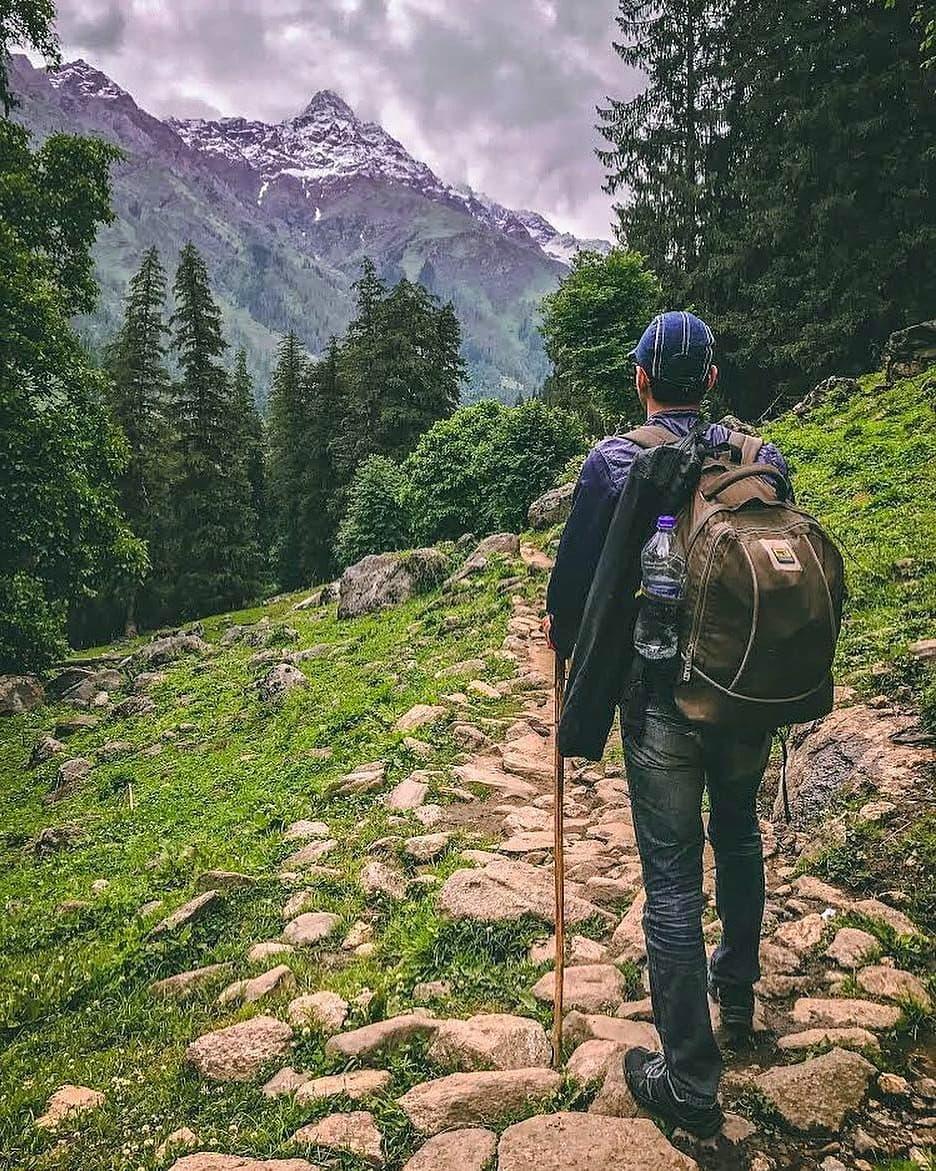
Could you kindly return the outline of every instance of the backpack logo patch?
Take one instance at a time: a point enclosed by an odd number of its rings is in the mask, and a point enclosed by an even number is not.
[[[774,568],[784,572],[802,572],[802,566],[788,541],[779,539],[761,539],[760,543],[764,548]]]

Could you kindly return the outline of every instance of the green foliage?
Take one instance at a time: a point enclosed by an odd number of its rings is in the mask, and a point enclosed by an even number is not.
[[[535,401],[511,409],[489,401],[459,409],[451,418],[438,422],[423,435],[403,466],[406,479],[405,500],[417,542],[425,544],[442,539],[453,539],[467,532],[490,532],[522,528],[530,502],[552,485],[559,469],[585,447],[583,433],[573,416]]]
[[[385,456],[371,456],[358,467],[349,489],[347,508],[338,531],[336,553],[339,569],[351,564],[368,554],[403,549],[411,543],[410,518],[404,504],[405,477],[399,466]]]
[[[59,63],[60,57],[58,38],[54,30],[55,10],[55,0],[3,0],[0,10],[0,105],[5,118],[18,103],[9,88],[8,73],[8,54],[12,47],[30,47],[40,53],[50,65]]]
[[[294,588],[310,580],[311,567],[305,554],[307,526],[315,522],[308,501],[311,469],[307,463],[307,447],[315,427],[308,401],[308,360],[294,334],[288,333],[281,341],[272,381],[268,405],[268,420],[270,441],[269,462],[269,478],[273,526],[273,556],[279,583],[285,588]]]
[[[889,332],[931,316],[936,292],[936,232],[931,211],[936,191],[936,89],[922,65],[915,0],[865,0],[831,9],[820,0],[802,0],[782,6],[712,5],[702,0],[686,6],[622,0],[623,59],[648,73],[647,89],[630,101],[612,103],[602,128],[615,149],[603,154],[611,186],[627,190],[620,221],[620,237],[643,252],[662,280],[668,301],[696,304],[717,333],[724,385],[735,411],[749,417],[760,415],[780,394],[793,398],[828,374],[855,373],[872,368]]]
[[[97,226],[110,220],[108,169],[118,152],[103,142],[56,136],[32,153],[24,130],[0,118],[0,407],[0,492],[6,508],[0,536],[0,671],[41,669],[61,651],[68,607],[98,590],[112,572],[131,578],[142,570],[145,553],[122,522],[115,483],[128,455],[105,407],[105,379],[93,367],[69,324],[73,312],[90,307],[93,296],[90,250]]]
[[[174,442],[178,473],[173,485],[173,574],[175,611],[182,616],[200,615],[245,602],[259,587],[259,551],[256,543],[257,521],[252,509],[251,486],[247,476],[244,443],[247,420],[238,412],[229,377],[219,360],[226,347],[221,330],[220,311],[213,300],[203,259],[190,243],[182,249],[174,287],[176,306],[171,322],[182,376],[173,389]]]
[[[546,389],[546,402],[576,411],[594,435],[623,417],[634,418],[638,406],[633,387],[633,363],[628,356],[644,328],[661,306],[661,286],[638,253],[615,247],[606,257],[594,252],[580,252],[574,259],[572,271],[563,281],[558,290],[544,298],[542,330],[548,354],[554,365],[554,374]]]

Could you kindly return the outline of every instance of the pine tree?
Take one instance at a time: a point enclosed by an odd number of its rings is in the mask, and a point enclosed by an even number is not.
[[[263,420],[256,405],[252,379],[247,367],[246,350],[242,347],[236,352],[232,383],[234,408],[241,427],[240,440],[250,492],[255,538],[263,567],[267,564],[270,543],[266,477],[266,438]]]
[[[369,257],[364,257],[361,275],[353,286],[356,299],[355,314],[340,350],[341,362],[341,377],[345,384],[349,406],[354,418],[354,426],[342,429],[333,446],[343,485],[348,483],[357,465],[375,450],[374,439],[380,420],[386,370],[384,364],[385,352],[382,345],[381,311],[387,292],[386,284],[378,277],[375,265]]]
[[[349,482],[343,478],[340,454],[343,449],[341,435],[355,424],[349,410],[347,390],[342,378],[341,350],[337,339],[332,337],[322,359],[307,369],[306,386],[309,415],[312,425],[307,436],[306,463],[310,512],[307,525],[305,552],[311,581],[328,581],[335,569],[335,538],[340,520],[344,513]]]
[[[309,568],[306,557],[307,525],[314,522],[308,510],[308,492],[309,470],[307,452],[312,428],[307,391],[307,360],[295,334],[290,332],[282,338],[272,379],[268,409],[269,431],[269,487],[272,512],[273,560],[280,589],[293,589],[309,582]]]
[[[111,376],[110,397],[112,412],[129,443],[130,459],[120,478],[121,506],[134,532],[147,542],[150,565],[147,581],[139,590],[128,582],[126,588],[126,630],[134,631],[138,615],[150,621],[158,614],[158,599],[166,589],[167,494],[170,477],[170,430],[167,418],[170,382],[165,363],[167,327],[165,323],[166,276],[155,247],[145,253],[140,269],[129,281],[123,324],[107,352],[106,363]]]
[[[174,575],[177,612],[184,616],[209,613],[239,605],[254,595],[259,585],[259,557],[254,535],[250,488],[242,446],[243,428],[235,404],[229,378],[219,360],[227,347],[221,331],[221,313],[212,297],[204,261],[191,242],[182,249],[174,286],[176,306],[171,322],[182,379],[174,387],[173,410],[176,426],[177,479],[173,487],[174,517]]]
[[[667,286],[676,290],[697,262],[711,205],[706,188],[709,155],[717,136],[723,99],[725,22],[733,5],[722,0],[619,0],[617,22],[622,37],[613,47],[626,66],[647,76],[647,87],[629,100],[612,100],[607,108],[600,109],[598,131],[611,147],[597,152],[608,173],[605,188],[610,194],[627,191],[626,201],[617,208],[619,217],[618,236],[624,246],[643,253]]]

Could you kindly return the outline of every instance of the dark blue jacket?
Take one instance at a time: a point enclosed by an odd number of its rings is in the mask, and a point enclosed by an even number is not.
[[[593,448],[585,461],[574,493],[571,513],[564,529],[547,593],[547,611],[552,617],[552,642],[564,658],[571,657],[588,594],[604,544],[610,522],[634,460],[642,449],[623,436],[607,436]],[[687,435],[699,419],[698,413],[690,410],[672,410],[656,413],[647,421],[665,427],[681,437]],[[758,461],[773,464],[786,475],[788,471],[784,458],[773,444],[765,443],[758,456]],[[709,443],[716,445],[727,441],[730,429],[720,424],[710,424],[704,432]]]

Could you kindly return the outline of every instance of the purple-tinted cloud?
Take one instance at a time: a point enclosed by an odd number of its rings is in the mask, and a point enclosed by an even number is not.
[[[610,93],[620,97],[637,87],[611,49],[615,0],[322,0],[59,0],[59,26],[65,59],[82,55],[111,76],[153,114],[186,116],[225,113],[276,120],[299,111],[314,91],[327,87],[341,94],[362,116],[377,121],[448,182],[466,182],[512,207],[531,207],[581,235],[610,235],[610,199],[601,192],[602,170],[593,154],[595,107]]]

